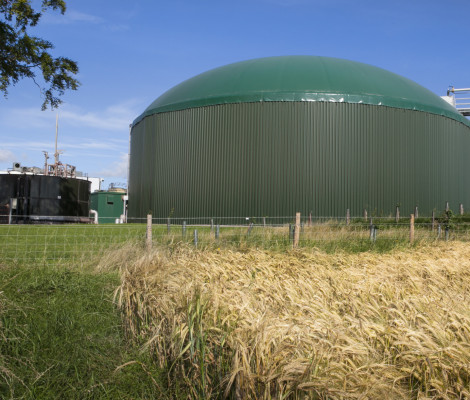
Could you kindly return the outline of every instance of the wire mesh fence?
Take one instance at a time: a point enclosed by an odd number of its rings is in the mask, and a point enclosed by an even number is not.
[[[296,221],[295,215],[275,218],[261,217],[213,218],[152,218],[150,232],[147,228],[147,219],[134,220],[134,223],[116,223],[114,219],[108,224],[0,224],[0,262],[34,263],[75,262],[86,263],[105,253],[126,245],[141,246],[143,251],[150,245],[169,245],[184,244],[200,248],[242,247],[253,246],[262,248],[283,250],[294,247],[295,233],[298,229],[298,247],[314,247],[328,251],[345,250],[361,251],[371,249],[390,249],[397,246],[409,245],[413,229],[413,242],[432,242],[448,240],[470,241],[470,218],[461,217],[454,220],[434,220],[423,218],[413,221],[409,218],[401,218],[397,221],[393,218],[374,217],[366,219],[362,217],[341,218],[323,217],[303,217]]]

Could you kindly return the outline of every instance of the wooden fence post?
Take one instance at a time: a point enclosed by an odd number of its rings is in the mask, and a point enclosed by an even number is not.
[[[399,223],[400,215],[400,213],[399,206],[396,206],[396,210],[395,219],[396,223]]]
[[[462,203],[460,203],[459,207],[460,215],[464,215],[464,208]]]
[[[367,209],[364,209],[363,213],[364,221],[367,222],[368,220],[368,218]]]
[[[294,241],[293,246],[294,248],[298,247],[300,236],[300,224],[301,216],[300,212],[297,212],[296,215],[296,219],[294,235]]]
[[[445,211],[448,212],[450,208],[449,206],[449,202],[448,201],[446,202]]]
[[[346,211],[346,225],[350,225],[350,210],[349,207]]]
[[[414,223],[415,221],[414,214],[411,214],[410,217],[410,243],[413,244],[414,240],[414,227],[415,229]]]
[[[309,215],[308,226],[310,227],[312,224],[312,211],[310,211]]]
[[[146,245],[148,250],[151,250],[152,246],[152,214],[148,214],[147,217],[147,221],[146,240]]]

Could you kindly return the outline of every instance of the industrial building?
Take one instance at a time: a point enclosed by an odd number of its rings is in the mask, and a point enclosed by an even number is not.
[[[0,224],[59,223],[88,223],[92,221],[89,217],[89,202],[91,186],[97,185],[99,190],[101,178],[89,178],[77,171],[75,166],[64,164],[59,161],[59,152],[56,150],[54,163],[48,163],[48,153],[44,151],[45,159],[44,168],[23,166],[18,162],[13,163],[12,168],[5,171],[0,171]]]
[[[14,162],[12,168],[4,170],[0,170],[0,175],[18,175],[22,174],[31,175],[46,175],[44,168],[40,167],[32,167],[24,166],[19,162]],[[80,171],[74,171],[73,177],[77,179],[88,181],[90,184],[90,192],[100,191],[104,179],[99,177],[92,177],[87,175]],[[53,172],[48,175],[54,175]]]
[[[144,217],[150,210],[154,217],[272,217],[291,216],[298,211],[316,216],[344,216],[349,208],[352,215],[362,215],[364,208],[377,215],[391,215],[399,205],[404,215],[419,207],[420,215],[430,215],[433,209],[442,210],[446,202],[456,211],[461,204],[470,206],[470,187],[468,174],[470,170],[470,122],[450,104],[415,82],[393,73],[370,65],[340,59],[310,56],[287,56],[249,60],[213,69],[181,83],[157,98],[131,125],[128,219]]]
[[[90,181],[69,177],[26,174],[0,174],[0,223],[16,224],[33,223],[90,223],[89,212]]]

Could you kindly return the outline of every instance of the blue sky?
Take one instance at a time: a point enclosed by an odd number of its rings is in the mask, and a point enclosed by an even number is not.
[[[171,0],[167,1],[135,0],[67,0],[67,14],[47,12],[33,33],[54,43],[54,54],[69,57],[79,62],[81,86],[78,91],[65,93],[63,105],[56,111],[40,111],[42,100],[38,89],[31,80],[25,80],[10,88],[8,98],[0,98],[0,169],[10,168],[14,160],[28,166],[43,166],[43,149],[53,154],[56,112],[59,112],[59,148],[64,150],[61,160],[90,175],[105,178],[105,183],[126,181],[129,125],[150,103],[164,92],[182,81],[209,69],[230,63],[258,57],[285,55],[316,55],[343,58],[371,64],[391,71],[413,80],[439,95],[444,95],[448,86],[470,87],[470,52],[465,47],[470,31],[470,2],[466,0],[351,1],[341,0]]]

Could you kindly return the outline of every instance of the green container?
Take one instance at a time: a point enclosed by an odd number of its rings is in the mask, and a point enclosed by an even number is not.
[[[458,210],[459,203],[470,208],[469,170],[470,123],[451,106],[432,92],[405,78],[378,68],[345,60],[301,56],[252,60],[215,69],[183,82],[158,98],[134,122],[131,132],[129,191],[129,221],[138,220],[151,211],[154,218],[198,218],[205,223],[214,218],[217,223],[229,223],[238,217],[292,217],[298,211],[304,216],[344,217],[348,208],[353,216],[360,216],[366,208],[370,215],[392,216],[398,204],[402,215],[410,215],[418,205],[421,216],[430,215],[434,209],[442,210],[449,201],[451,209]]]
[[[109,223],[115,223],[120,217],[124,212],[124,201],[123,197],[127,194],[123,192],[119,192],[100,191],[91,193],[90,198],[90,202],[91,204],[90,209],[98,212],[98,224]]]

